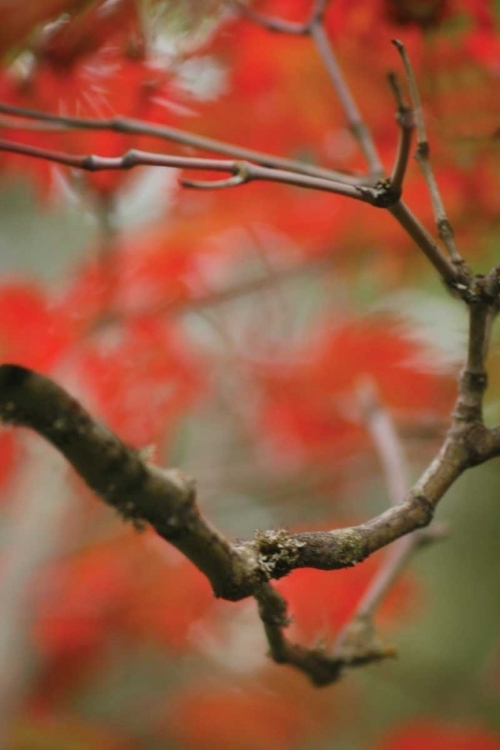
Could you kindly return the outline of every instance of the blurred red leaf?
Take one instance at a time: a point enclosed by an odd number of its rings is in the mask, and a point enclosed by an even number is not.
[[[190,633],[192,627],[214,604],[213,593],[204,575],[199,571],[177,551],[166,548],[162,540],[152,539],[152,551],[158,550],[158,554],[148,554],[148,550],[143,547],[141,551],[145,553],[135,566],[130,595],[123,616],[123,626],[125,631],[140,642],[149,642],[154,641],[176,651],[183,651],[191,646]]]
[[[157,317],[142,317],[120,325],[110,326],[91,341],[81,347],[79,354],[78,370],[85,383],[88,394],[98,412],[110,427],[118,432],[122,439],[134,445],[143,446],[158,441],[165,441],[170,435],[175,422],[202,394],[204,386],[203,367],[190,350],[183,336],[170,322],[166,322]]]
[[[289,609],[292,621],[289,631],[291,636],[301,642],[310,643],[316,639],[325,639],[329,642],[347,622],[352,616],[362,596],[383,562],[383,556],[371,557],[354,567],[335,571],[321,571],[309,569],[299,569],[277,583],[277,587],[289,603]],[[414,577],[407,574],[398,580],[385,599],[377,615],[384,624],[413,615],[421,601],[421,591]]]
[[[0,288],[0,357],[2,361],[15,363],[44,372],[49,372],[72,339],[70,326],[66,320],[58,315],[56,308],[41,288],[32,282],[4,283]]]
[[[133,0],[115,0],[111,3],[104,0],[95,0],[91,4],[87,3],[82,12],[74,16],[69,15],[65,17],[46,34],[40,41],[38,53],[55,68],[67,69],[83,58],[99,49],[104,45],[121,47],[123,52],[130,56],[143,57],[143,43],[138,4]]]
[[[263,678],[263,681],[250,680],[232,688],[219,685],[197,685],[177,695],[171,710],[168,724],[169,734],[185,750],[287,750],[297,750],[324,733],[332,719],[331,701],[320,698],[304,681],[296,682],[293,678],[279,682]]]
[[[484,728],[457,725],[433,724],[425,719],[420,723],[410,724],[402,727],[389,734],[389,736],[376,745],[377,750],[428,750],[500,750],[500,736]]]
[[[308,457],[331,460],[332,455],[342,457],[363,446],[366,436],[359,405],[359,385],[367,378],[374,383],[381,405],[400,414],[418,419],[427,414],[444,414],[451,406],[454,387],[450,379],[433,371],[432,356],[419,344],[400,331],[390,319],[344,320],[334,328],[318,331],[315,339],[290,356],[256,366],[256,373],[262,384],[263,394],[261,417],[267,434],[276,440],[280,448]]]

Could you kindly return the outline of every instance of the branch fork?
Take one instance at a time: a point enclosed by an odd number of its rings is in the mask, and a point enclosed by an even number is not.
[[[377,606],[414,551],[443,533],[433,528],[427,530],[439,501],[464,470],[500,455],[500,426],[489,430],[482,421],[482,403],[487,384],[486,361],[492,324],[500,306],[500,267],[496,267],[485,277],[473,275],[459,253],[431,167],[419,93],[403,43],[394,41],[403,62],[411,96],[412,108],[405,104],[395,75],[389,79],[396,100],[399,141],[390,177],[385,174],[374,142],[341,72],[323,24],[327,1],[316,0],[308,20],[302,25],[263,17],[238,2],[239,12],[273,32],[308,35],[316,47],[368,166],[366,175],[352,175],[262,153],[169,128],[126,118],[100,120],[54,115],[2,104],[0,111],[20,124],[144,134],[222,155],[228,159],[178,156],[132,150],[120,157],[67,154],[9,141],[0,141],[0,150],[46,160],[80,170],[129,169],[140,165],[219,172],[230,175],[214,181],[181,178],[182,186],[203,189],[238,187],[255,179],[330,192],[388,210],[433,265],[446,285],[464,301],[469,314],[469,343],[451,426],[436,457],[413,486],[402,493],[401,469],[384,462],[391,506],[382,513],[356,526],[327,531],[290,534],[285,530],[257,532],[253,540],[232,542],[206,519],[197,505],[195,483],[176,469],[159,469],[90,416],[77,401],[50,379],[12,363],[0,365],[0,417],[3,423],[32,429],[62,453],[90,488],[124,518],[139,527],[149,523],[161,537],[179,549],[208,579],[215,595],[233,602],[250,596],[255,597],[273,660],[300,670],[317,686],[335,682],[346,669],[394,656],[394,650],[380,644],[373,619]],[[386,561],[362,598],[353,619],[340,634],[331,655],[321,648],[309,648],[289,642],[284,634],[289,621],[286,602],[270,583],[304,566],[329,571],[352,566],[394,542]],[[417,131],[417,157],[432,200],[440,246],[402,200],[413,130]],[[368,422],[376,415],[380,418],[383,404],[366,411],[366,421],[383,464],[387,441],[398,440],[386,414],[383,431]]]

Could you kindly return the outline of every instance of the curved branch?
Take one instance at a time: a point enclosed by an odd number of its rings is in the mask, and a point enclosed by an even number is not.
[[[401,503],[360,525],[323,532],[305,532],[292,534],[282,531],[259,532],[254,540],[231,544],[202,516],[197,508],[194,483],[179,471],[161,469],[144,460],[139,451],[127,446],[109,430],[90,416],[81,405],[50,379],[17,365],[0,365],[0,417],[4,422],[32,428],[61,452],[93,491],[116,509],[127,520],[150,523],[161,536],[182,551],[209,579],[217,596],[233,600],[251,595],[265,580],[281,578],[294,569],[306,567],[329,570],[352,566],[396,539],[428,524],[439,501],[450,486],[465,469],[500,454],[500,435],[478,423],[467,423],[448,437],[438,455]]]
[[[208,578],[216,595],[227,599],[240,598],[251,593],[255,584],[253,577],[254,571],[247,556],[237,550],[208,522],[201,516],[195,502],[194,482],[177,470],[162,470],[144,460],[139,452],[127,446],[103,425],[91,418],[81,405],[61,388],[46,377],[19,366],[7,364],[0,366],[0,417],[4,422],[32,428],[61,452],[90,488],[107,503],[115,508],[123,518],[137,524],[150,523],[161,537],[170,542],[186,555]]]
[[[252,541],[232,543],[202,516],[197,505],[194,482],[176,470],[163,470],[147,462],[140,452],[126,445],[109,430],[90,416],[81,405],[50,379],[17,365],[0,365],[0,417],[2,422],[32,428],[63,454],[92,490],[127,519],[139,526],[146,522],[152,525],[158,534],[183,552],[208,579],[216,596],[234,601],[253,595],[257,600],[273,659],[279,663],[287,663],[306,673],[315,684],[322,685],[335,681],[346,666],[360,665],[392,655],[371,637],[362,637],[357,649],[329,655],[288,642],[282,630],[287,626],[286,603],[269,584],[270,579],[279,579],[295,569],[305,567],[328,570],[352,566],[393,541],[430,523],[436,505],[450,486],[465,469],[500,454],[500,430],[489,430],[477,422],[469,422],[453,429],[437,457],[401,503],[360,525],[331,531],[288,534],[285,530],[258,532]]]

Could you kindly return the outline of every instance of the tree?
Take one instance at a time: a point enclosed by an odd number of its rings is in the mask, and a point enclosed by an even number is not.
[[[145,534],[123,531],[66,472],[56,453],[40,448],[39,436],[19,439],[17,429],[5,431],[2,483],[13,507],[20,507],[1,593],[9,615],[0,643],[7,664],[0,690],[6,718],[25,704],[33,733],[41,715],[55,716],[63,693],[77,694],[117,641],[122,657],[141,641],[186,649],[237,639],[212,597],[235,603],[255,599],[272,660],[304,673],[316,687],[335,683],[346,671],[394,656],[374,618],[399,614],[417,585],[400,574],[417,549],[445,535],[443,525],[430,524],[439,501],[465,471],[500,454],[500,427],[483,421],[491,327],[498,310],[500,266],[494,265],[497,114],[490,104],[499,59],[493,5],[444,2],[291,2],[178,4],[63,0],[45,0],[24,11],[3,7],[3,172],[29,175],[47,209],[47,194],[55,191],[94,214],[93,250],[51,287],[25,279],[3,282],[0,299],[3,315],[0,413],[5,424],[31,428],[59,451],[93,492]],[[331,724],[329,702],[284,670],[247,665],[246,690],[234,690],[241,678],[214,691],[201,675],[176,696],[169,716],[135,717],[119,739],[81,734],[82,744],[152,742],[158,733],[179,747],[286,748],[323,740]],[[409,747],[412,741],[495,748],[500,740],[486,729],[436,727],[431,723],[382,742],[381,747]],[[452,352],[423,331],[422,315],[433,300],[439,300],[438,332],[446,310],[457,320],[466,310],[469,331],[455,398],[457,347]],[[42,665],[31,684],[19,655],[28,612]],[[53,536],[70,528],[78,541],[56,547],[59,559],[41,575],[42,600],[32,599],[33,569],[54,552]],[[213,498],[222,497],[248,519],[232,525],[215,500],[202,501],[211,482]],[[383,469],[390,506],[381,510],[376,457]],[[342,522],[330,506],[335,497],[349,510]],[[76,503],[70,518],[61,518],[69,494]],[[125,215],[137,200],[143,207],[135,218]],[[177,453],[182,469],[164,469]],[[181,170],[179,188],[171,181],[172,169]],[[268,497],[290,497],[285,509]],[[380,562],[371,556],[391,544]],[[418,463],[421,477],[409,483]],[[291,713],[284,699],[300,705]]]

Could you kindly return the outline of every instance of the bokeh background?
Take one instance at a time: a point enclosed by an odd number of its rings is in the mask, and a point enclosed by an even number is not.
[[[126,441],[144,449],[161,465],[181,467],[196,478],[202,511],[231,538],[250,538],[258,528],[317,529],[348,525],[378,513],[388,506],[388,486],[362,404],[367,388],[397,431],[410,485],[438,448],[447,426],[466,338],[466,315],[398,225],[376,209],[322,193],[264,184],[217,191],[180,189],[175,171],[152,168],[90,175],[4,152],[0,159],[0,348],[3,362],[16,362],[53,376]],[[0,746],[20,750],[95,748],[105,750],[415,750],[420,749],[499,750],[500,608],[498,593],[499,470],[496,461],[467,473],[444,497],[435,520],[448,526],[448,537],[422,550],[394,586],[376,617],[381,639],[397,648],[399,658],[347,673],[340,683],[318,691],[301,675],[270,663],[254,602],[216,602],[202,574],[149,530],[137,533],[88,492],[55,451],[24,430],[3,429],[0,443]],[[273,34],[236,14],[227,3],[44,0],[23,6],[0,1],[1,100],[12,105],[72,116],[141,118],[270,153],[346,170],[366,170],[318,54],[308,38]],[[387,169],[394,156],[398,133],[385,73],[401,67],[390,38],[405,40],[421,86],[434,166],[462,253],[478,272],[498,263],[500,158],[498,3],[451,0],[351,2],[330,2],[325,27]],[[353,612],[387,553],[381,552],[350,571],[298,571],[277,584],[291,604],[291,635],[305,644],[331,643]],[[0,114],[1,138],[73,154],[119,155],[131,147],[192,156],[194,150],[151,137],[49,127]],[[433,232],[431,203],[417,168],[411,164],[405,188],[408,204]],[[311,2],[270,0],[251,7],[295,22],[308,16]],[[486,412],[489,425],[500,421],[498,346],[493,344]]]

